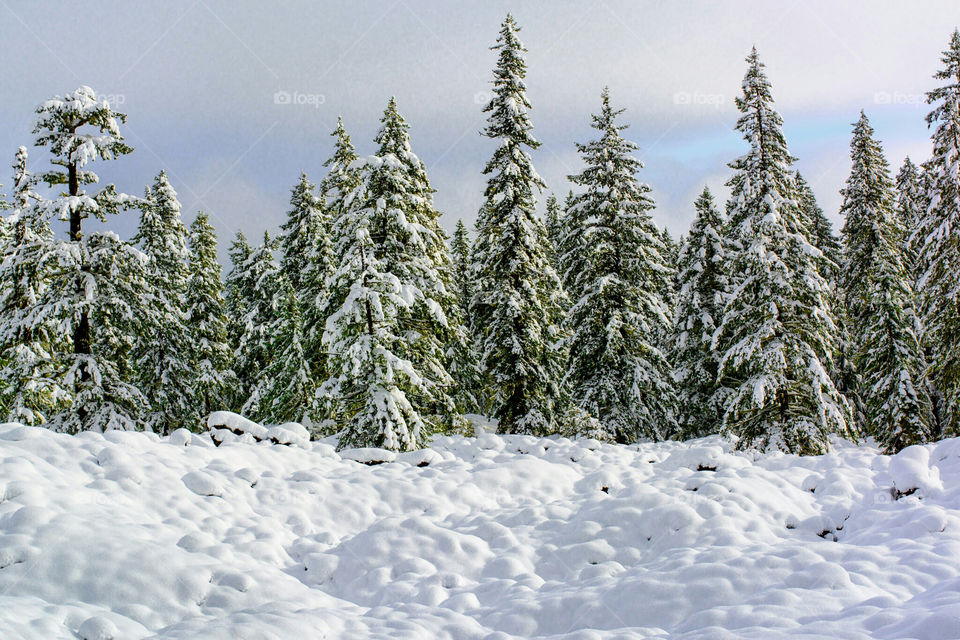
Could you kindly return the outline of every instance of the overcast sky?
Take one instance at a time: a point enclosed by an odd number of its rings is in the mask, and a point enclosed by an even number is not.
[[[212,215],[224,250],[237,229],[254,238],[283,222],[291,187],[302,169],[318,182],[332,145],[329,134],[340,114],[360,153],[371,153],[380,115],[392,94],[411,127],[413,149],[425,161],[448,230],[461,218],[471,225],[483,196],[483,168],[493,144],[479,135],[496,53],[489,49],[508,10],[518,20],[528,52],[528,85],[536,136],[543,144],[532,156],[549,189],[565,195],[566,175],[581,170],[574,143],[590,140],[589,114],[598,110],[601,89],[607,84],[646,165],[639,177],[653,187],[657,221],[678,235],[687,231],[696,195],[706,183],[720,193],[729,173],[726,163],[744,152],[744,142],[732,129],[737,117],[735,103],[750,47],[755,44],[765,62],[791,150],[825,210],[838,223],[839,191],[847,175],[849,134],[861,108],[869,115],[895,172],[907,153],[919,162],[929,156],[923,99],[953,29],[960,23],[960,2],[712,1],[482,1],[353,0],[349,2],[257,2],[230,0],[52,2],[0,0],[0,35],[5,51],[0,149],[12,159],[17,145],[32,146],[33,109],[42,100],[86,84],[114,100],[129,117],[125,132],[134,154],[96,167],[102,179],[136,195],[164,168],[180,195],[187,222],[202,208]],[[136,213],[111,224],[127,236],[136,223]],[[32,150],[32,168],[43,169],[49,158],[44,150]]]

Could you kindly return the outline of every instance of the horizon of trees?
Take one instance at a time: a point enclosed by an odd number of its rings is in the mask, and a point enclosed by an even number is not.
[[[829,437],[873,437],[887,452],[960,432],[960,65],[960,31],[954,30],[935,78],[943,84],[927,95],[933,154],[917,166],[908,157],[895,177],[864,111],[852,128],[850,173],[841,194],[843,226],[838,237],[791,156],[763,63],[754,47],[736,104],[747,152],[729,163],[731,196],[721,209],[706,187],[693,205],[696,215],[688,235],[678,242],[654,223],[652,189],[636,177],[643,167],[607,88],[592,119],[595,139],[576,146],[584,163],[563,203],[550,193],[543,220],[536,213],[537,196],[547,188],[534,167],[535,141],[524,82],[527,70],[519,26],[508,14],[492,48],[497,52],[484,136],[496,142],[473,238],[461,221],[451,241],[442,229],[425,166],[412,149],[409,128],[391,97],[369,156],[359,157],[340,119],[324,178],[316,185],[303,173],[294,186],[281,234],[252,244],[239,232],[230,245],[231,270],[223,279],[214,229],[202,211],[187,229],[176,192],[163,171],[139,198],[99,184],[91,165],[132,153],[120,130],[126,118],[84,86],[37,108],[34,146],[49,150],[50,171],[28,172],[25,146],[15,153],[12,189],[0,229],[0,407],[8,419],[69,432],[115,429],[200,429],[211,410],[230,409],[262,422],[303,422],[317,437],[339,433],[339,445],[416,449],[433,434],[461,430],[464,414],[479,413],[497,419],[501,433],[580,436],[622,443],[722,433],[737,438],[737,446],[817,455],[829,450]],[[131,240],[83,227],[90,217],[105,221],[130,209],[139,212],[139,230]],[[50,225],[64,221],[67,238],[58,238]]]

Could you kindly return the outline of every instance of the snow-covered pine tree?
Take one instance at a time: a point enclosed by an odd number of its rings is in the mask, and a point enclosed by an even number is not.
[[[713,343],[721,354],[719,379],[725,390],[724,431],[738,438],[738,448],[769,448],[803,454],[817,454],[828,450],[828,433],[849,434],[849,409],[828,375],[835,346],[835,326],[828,308],[829,287],[817,267],[821,253],[809,243],[796,189],[792,163],[782,131],[782,119],[774,108],[770,87],[755,47],[747,59],[749,67],[742,84],[743,95],[735,100],[742,114],[736,126],[751,147],[748,153],[729,164],[735,173],[728,183],[732,190],[728,208],[727,234],[731,245],[731,292]]]
[[[452,242],[451,247],[453,259],[453,284],[454,292],[460,305],[463,317],[468,325],[469,313],[469,303],[473,293],[471,266],[470,258],[471,246],[467,230],[462,220],[458,220]]]
[[[524,147],[534,149],[540,145],[532,136],[525,85],[526,65],[516,23],[508,14],[493,49],[500,51],[493,81],[493,96],[483,111],[489,114],[484,134],[499,144],[483,173],[488,176],[484,203],[479,212],[473,261],[475,290],[471,308],[474,335],[479,351],[486,395],[491,399],[490,413],[498,420],[500,433],[548,434],[554,431],[555,405],[558,399],[558,382],[552,375],[560,355],[554,344],[559,334],[553,322],[564,294],[542,244],[546,232],[535,212],[535,190],[545,187]]]
[[[328,312],[328,297],[327,282],[333,271],[333,259],[329,210],[323,197],[315,195],[315,187],[303,173],[292,191],[290,202],[291,207],[281,240],[282,256],[281,269],[297,297],[296,312],[303,325],[297,332],[298,346],[306,355],[310,381],[326,379],[326,353],[321,344],[323,328]],[[313,394],[309,394],[309,402],[299,408],[298,420],[306,417],[312,427],[319,428],[328,410],[327,403]]]
[[[231,351],[231,359],[234,363],[245,328],[244,321],[248,300],[252,297],[251,290],[252,286],[245,267],[253,251],[253,247],[249,243],[242,231],[237,231],[228,251],[231,263],[231,269],[228,273],[224,285],[224,294],[227,313],[227,343]],[[239,411],[247,397],[248,390],[240,379],[238,368],[235,364],[233,370],[236,376],[230,389],[228,406],[235,411]]]
[[[4,229],[10,236],[4,239],[0,261],[0,372],[0,405],[4,412],[4,419],[30,425],[41,425],[70,399],[70,390],[62,388],[57,379],[54,354],[66,350],[53,322],[38,322],[33,315],[48,285],[47,269],[43,257],[53,240],[53,231],[38,204],[40,197],[35,190],[37,179],[27,168],[27,149],[21,146],[15,156],[11,215],[4,219]]]
[[[343,201],[345,205],[338,214],[336,254],[339,264],[331,279],[331,291],[338,295],[340,305],[327,320],[323,343],[329,354],[329,377],[322,387],[322,393],[334,401],[333,418],[341,429],[339,447],[377,446],[395,450],[410,450],[422,445],[424,434],[423,420],[411,403],[410,396],[426,396],[428,383],[400,353],[407,350],[400,327],[400,315],[411,306],[399,277],[389,272],[385,259],[378,255],[370,230],[379,222],[375,219],[387,205],[386,199],[372,200],[367,190],[372,165],[380,164],[384,159],[372,158],[365,161],[364,182]],[[395,159],[386,161],[388,168],[400,169]]]
[[[821,273],[832,287],[836,284],[837,275],[842,259],[841,255],[842,251],[840,240],[834,233],[832,224],[818,204],[813,190],[800,173],[796,171],[795,178],[796,186],[799,193],[801,211],[803,218],[807,220],[810,233],[809,242],[822,252],[824,258],[819,265]]]
[[[901,244],[904,264],[916,282],[918,271],[916,249],[912,244],[911,239],[919,224],[926,210],[927,203],[925,194],[922,189],[921,174],[919,169],[907,156],[896,177],[897,202],[896,209],[901,235]]]
[[[190,227],[190,264],[186,295],[187,323],[191,342],[190,359],[193,377],[189,387],[194,399],[192,427],[202,427],[203,419],[213,411],[229,407],[235,379],[231,368],[232,352],[227,340],[227,327],[226,304],[222,294],[221,267],[217,260],[217,241],[215,231],[206,213],[200,211]]]
[[[272,360],[258,381],[254,395],[259,397],[254,417],[263,422],[273,423],[300,422],[312,428],[312,418],[307,414],[314,401],[317,385],[313,377],[308,357],[304,350],[300,304],[292,285],[281,269],[278,286],[276,315],[270,328],[269,344]]]
[[[146,424],[156,432],[165,433],[187,426],[196,428],[194,399],[191,386],[194,377],[190,360],[190,337],[186,322],[186,293],[189,263],[188,232],[181,218],[181,207],[178,197],[165,172],[161,172],[148,190],[142,204],[139,230],[134,240],[147,257],[147,277],[149,288],[142,293],[144,310],[134,355],[138,386],[150,402],[151,409],[145,416]]]
[[[577,240],[563,239],[560,245],[575,247],[560,256],[560,265],[571,285],[568,293],[573,301],[564,325],[568,333],[569,357],[566,378],[573,404],[598,420],[605,440],[627,443],[645,437],[659,440],[675,433],[675,399],[669,367],[659,342],[671,323],[669,303],[663,295],[671,289],[672,267],[668,266],[663,237],[649,215],[654,207],[649,187],[635,178],[642,164],[630,154],[638,148],[620,135],[625,126],[615,122],[621,111],[611,108],[608,90],[603,89],[601,114],[593,116],[592,127],[600,132],[597,140],[577,146],[586,166],[581,173],[568,178],[585,190],[574,197],[565,217],[565,234],[576,236]]]
[[[548,241],[547,246],[547,256],[551,265],[558,273],[560,272],[559,257],[561,250],[563,227],[563,220],[564,214],[558,201],[555,195],[552,193],[547,197],[546,204],[546,208],[545,225],[547,232]]]
[[[279,291],[281,270],[274,256],[278,243],[265,231],[263,243],[253,250],[240,268],[243,272],[239,279],[244,286],[244,305],[242,315],[243,330],[234,354],[235,360],[234,370],[238,378],[238,385],[245,398],[241,408],[242,414],[250,416],[261,416],[264,410],[262,404],[264,387],[260,384],[264,373],[278,354],[272,353],[271,334],[283,301]]]
[[[56,355],[63,365],[59,374],[59,385],[72,389],[71,407],[49,421],[55,428],[73,433],[82,430],[133,429],[141,427],[141,415],[148,402],[133,382],[130,358],[141,295],[149,290],[143,254],[111,232],[82,233],[82,222],[91,215],[104,222],[108,216],[139,204],[139,199],[117,192],[112,184],[89,196],[81,186],[98,182],[98,176],[84,167],[96,159],[108,160],[131,152],[120,133],[119,124],[125,122],[125,115],[114,111],[106,101],[97,101],[94,90],[84,85],[71,93],[51,99],[39,105],[33,133],[37,134],[35,145],[49,147],[55,168],[41,178],[51,186],[66,185],[66,192],[39,205],[49,217],[55,215],[68,223],[69,233],[66,241],[55,241],[47,250],[50,282],[34,316],[38,322],[52,321],[69,337],[71,352]]]
[[[895,211],[895,194],[886,159],[865,114],[861,112],[860,118],[854,127],[851,148],[852,169],[844,187],[841,214],[846,217],[843,228],[844,258],[841,283],[857,370],[862,378],[862,393],[866,410],[866,430],[889,452],[929,439],[931,407],[924,378],[925,365],[921,345],[916,333],[913,290],[901,257],[901,235]]]
[[[682,438],[696,438],[719,432],[723,416],[723,406],[717,383],[720,355],[713,347],[713,336],[721,320],[729,284],[726,261],[727,253],[724,237],[724,220],[714,203],[712,193],[706,187],[695,202],[696,216],[678,260],[678,304],[675,318],[671,354],[678,395],[677,410],[679,433]]]
[[[935,74],[935,78],[945,83],[927,94],[927,102],[935,107],[927,116],[928,125],[933,127],[933,153],[927,172],[930,184],[927,194],[929,204],[923,220],[919,226],[921,252],[917,259],[924,271],[918,282],[925,329],[924,341],[931,349],[930,375],[943,399],[942,427],[945,434],[960,435],[960,279],[957,275],[957,266],[960,262],[960,30],[954,30],[949,46],[942,56],[943,68]]]
[[[471,340],[470,303],[473,293],[471,261],[471,246],[466,228],[462,220],[458,220],[452,243],[453,291],[458,304],[458,324],[463,328],[463,333],[449,349],[449,372],[455,381],[455,400],[458,410],[463,413],[475,413],[481,411],[480,374],[475,346]]]
[[[372,207],[380,198],[385,199],[386,207],[378,205],[371,234],[379,257],[383,258],[388,269],[412,292],[412,305],[398,316],[406,338],[407,351],[400,354],[409,360],[426,381],[427,397],[410,397],[411,403],[430,428],[450,427],[455,409],[452,391],[455,383],[447,368],[454,348],[465,341],[466,334],[457,311],[457,300],[453,293],[452,262],[446,236],[439,223],[440,214],[433,205],[433,193],[423,163],[412,150],[407,125],[397,109],[396,99],[391,98],[381,120],[381,128],[374,140],[379,146],[377,153],[378,162],[368,165],[366,195],[370,199],[365,206]]]
[[[344,230],[340,219],[346,208],[346,198],[355,191],[359,181],[359,171],[354,163],[358,158],[341,117],[331,135],[334,139],[334,151],[323,164],[328,170],[319,186],[319,197],[324,204],[329,232],[330,254],[329,272],[324,275],[319,268],[311,271],[305,288],[309,290],[308,297],[317,301],[316,305],[306,305],[302,311],[304,324],[303,337],[306,351],[312,359],[319,355],[322,359],[323,368],[313,371],[314,379],[320,383],[334,374],[326,368],[330,356],[323,341],[327,320],[347,299],[350,291],[336,289],[335,271],[342,257],[336,253],[336,248],[343,245],[340,239]],[[330,435],[339,428],[332,419],[335,399],[320,391],[326,388],[321,386],[310,411],[314,432],[320,435]]]
[[[281,269],[292,288],[303,301],[307,299],[302,297],[307,272],[314,267],[314,259],[319,259],[323,262],[318,266],[322,272],[329,268],[330,254],[330,247],[324,200],[315,194],[316,185],[310,182],[305,172],[301,174],[299,180],[291,191],[290,208],[287,214],[287,219],[282,226],[283,233],[278,240],[282,255],[281,262]]]

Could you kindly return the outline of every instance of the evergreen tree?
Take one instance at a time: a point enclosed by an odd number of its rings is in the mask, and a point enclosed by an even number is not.
[[[57,429],[72,432],[83,430],[132,429],[141,427],[140,419],[147,400],[135,385],[129,360],[141,294],[149,289],[142,254],[110,232],[82,233],[82,221],[93,216],[104,222],[108,216],[138,204],[138,199],[117,192],[112,184],[89,196],[81,186],[98,183],[98,176],[84,167],[96,159],[108,160],[131,152],[120,133],[119,124],[125,122],[125,115],[112,110],[107,101],[97,101],[94,90],[84,86],[69,94],[46,101],[37,108],[36,145],[50,147],[54,169],[42,176],[49,185],[66,185],[66,193],[42,203],[45,216],[56,216],[68,223],[69,233],[66,241],[54,241],[45,253],[49,258],[49,284],[33,316],[37,322],[53,322],[68,336],[70,352],[58,354],[58,384],[73,391],[70,407],[50,420]]]
[[[248,302],[252,297],[252,282],[245,268],[253,250],[243,233],[238,231],[228,251],[232,266],[225,282],[225,303],[227,311],[227,343],[231,351],[231,361],[235,360],[245,328],[244,318],[247,310]],[[239,411],[248,396],[249,384],[242,379],[239,366],[235,364],[234,369],[236,376],[233,382],[228,404],[233,411]]]
[[[796,186],[799,193],[801,214],[808,223],[810,231],[809,242],[823,254],[823,259],[820,264],[820,272],[832,287],[836,284],[837,276],[842,260],[842,247],[839,239],[834,233],[832,224],[817,202],[812,188],[805,180],[800,173],[796,171],[795,178]]]
[[[449,290],[452,285],[449,250],[432,203],[432,193],[423,164],[411,149],[406,126],[392,98],[386,109],[375,141],[379,146],[377,155],[358,162],[360,180],[342,212],[337,252],[342,264],[334,276],[333,291],[348,292],[328,322],[324,338],[333,359],[332,376],[324,385],[325,392],[339,400],[338,412],[346,428],[340,440],[342,446],[383,446],[394,449],[410,449],[421,445],[424,437],[451,417],[456,407],[448,392],[454,381],[447,370],[447,349],[452,333],[457,301]]]
[[[767,448],[813,455],[827,450],[829,432],[848,435],[849,409],[828,375],[835,346],[835,328],[828,306],[829,287],[817,268],[820,254],[809,242],[807,224],[800,207],[790,155],[782,132],[782,117],[774,110],[770,87],[755,48],[747,59],[749,66],[742,85],[743,95],[735,101],[742,114],[736,126],[750,145],[750,151],[730,164],[735,173],[728,183],[732,190],[728,211],[727,234],[731,244],[732,288],[713,342],[721,353],[719,379],[725,389],[724,431],[738,437],[738,448]]]
[[[4,220],[3,228],[10,235],[4,239],[0,268],[0,380],[0,405],[5,411],[5,420],[31,425],[41,425],[70,399],[70,390],[62,387],[56,377],[54,354],[65,349],[53,322],[36,322],[34,312],[48,285],[47,267],[44,263],[44,253],[53,241],[53,232],[39,205],[40,197],[35,191],[36,179],[27,169],[27,149],[19,147],[14,164],[14,189],[11,216]]]
[[[960,263],[960,30],[954,30],[948,50],[943,53],[943,68],[934,76],[945,83],[927,94],[927,102],[935,107],[927,116],[927,123],[933,128],[933,155],[929,164],[929,206],[920,227],[921,234],[919,262],[924,271],[919,281],[925,328],[925,341],[933,351],[930,373],[943,400],[944,412],[942,426],[947,434],[960,435],[960,289],[956,266]]]
[[[409,360],[427,382],[425,397],[410,397],[411,403],[432,430],[447,426],[455,410],[455,403],[449,392],[455,383],[447,369],[450,347],[466,340],[457,309],[457,300],[453,294],[452,265],[448,243],[439,223],[439,213],[432,204],[433,190],[429,183],[424,165],[411,148],[407,125],[398,111],[395,99],[391,98],[381,120],[382,126],[374,140],[378,145],[377,162],[368,164],[365,176],[364,195],[367,199],[363,206],[377,208],[371,233],[377,254],[384,260],[387,269],[412,292],[413,304],[399,315],[400,326],[406,337],[405,348],[400,354]]]
[[[257,417],[262,416],[265,410],[262,404],[264,387],[260,384],[263,374],[271,364],[276,355],[271,350],[271,333],[282,302],[279,289],[281,271],[274,257],[278,243],[265,231],[263,243],[252,251],[241,267],[240,281],[244,286],[244,304],[242,316],[243,332],[240,336],[235,353],[235,371],[238,377],[238,385],[245,399],[241,408],[242,414]]]
[[[559,257],[561,250],[563,227],[563,213],[555,195],[551,192],[546,201],[546,216],[545,225],[547,232],[547,256],[551,265],[556,271],[560,272]]]
[[[926,194],[922,191],[921,174],[919,169],[907,156],[896,178],[897,197],[896,210],[901,238],[900,244],[905,266],[915,281],[918,274],[917,255],[916,249],[912,244],[911,239],[925,213],[927,205]]]
[[[293,188],[290,201],[291,207],[281,241],[283,256],[281,268],[297,298],[296,311],[303,325],[297,329],[298,348],[306,354],[307,380],[313,381],[326,379],[326,354],[321,343],[323,328],[328,313],[327,304],[329,293],[326,284],[333,271],[333,260],[329,211],[323,197],[314,196],[316,187],[302,174],[298,184]],[[319,397],[311,393],[304,395],[309,400],[300,408],[297,420],[306,418],[311,427],[322,423],[328,409],[326,403]],[[291,317],[293,309],[287,309],[286,314]],[[288,340],[294,335],[288,332]]]
[[[377,255],[370,231],[378,208],[368,206],[364,195],[357,192],[339,214],[336,252],[340,263],[331,280],[331,290],[345,293],[340,305],[328,320],[323,342],[330,355],[330,377],[323,385],[323,393],[335,400],[334,414],[337,424],[343,427],[339,441],[339,447],[377,446],[395,450],[409,450],[422,445],[424,428],[422,418],[410,402],[410,395],[425,394],[427,384],[408,359],[402,357],[404,336],[398,331],[400,314],[411,305],[402,295],[401,279],[389,272],[384,259]]]
[[[472,271],[470,259],[470,243],[463,220],[458,220],[451,247],[453,260],[453,291],[459,303],[458,314],[463,333],[451,348],[449,371],[455,381],[456,389],[455,402],[460,412],[473,413],[481,410],[480,375],[476,351],[470,337],[471,326],[470,315],[470,301],[473,294]]]
[[[281,272],[277,295],[278,299],[276,316],[270,329],[270,348],[272,360],[258,382],[258,388],[255,394],[261,398],[257,406],[257,419],[271,423],[300,422],[312,427],[308,411],[315,398],[316,386],[304,348],[302,329],[302,321],[298,299],[289,280]]]
[[[283,233],[278,241],[282,253],[281,270],[295,292],[299,295],[303,290],[308,271],[316,267],[325,272],[329,269],[330,249],[324,200],[315,195],[316,186],[309,181],[305,173],[301,173],[299,180],[292,190],[290,202],[291,208],[287,214],[287,219],[282,226]],[[319,265],[314,265],[314,258],[323,262]]]
[[[678,389],[678,422],[681,436],[685,438],[702,437],[719,431],[723,416],[722,400],[718,393],[717,381],[720,355],[713,347],[713,336],[720,323],[728,290],[727,255],[723,232],[724,220],[716,208],[712,194],[706,187],[695,203],[697,215],[678,259],[679,282],[678,303],[671,354],[674,366],[674,376]]]
[[[554,431],[553,420],[560,387],[552,372],[558,369],[561,352],[555,348],[559,333],[553,322],[563,296],[559,280],[549,263],[543,243],[546,232],[535,213],[535,190],[545,187],[524,147],[534,149],[540,145],[532,136],[524,81],[526,66],[515,20],[508,15],[502,26],[495,49],[499,52],[493,83],[493,96],[483,111],[489,114],[484,134],[499,144],[483,173],[489,177],[478,221],[478,232],[474,247],[475,291],[471,306],[474,334],[478,347],[486,392],[501,433],[547,434]]]
[[[470,256],[470,242],[466,228],[462,220],[458,220],[451,248],[453,256],[453,262],[454,274],[453,278],[454,286],[454,292],[460,304],[462,316],[467,322],[469,318],[469,303],[472,296],[473,289]]]
[[[193,426],[202,427],[203,419],[213,411],[230,406],[231,393],[235,382],[233,373],[230,367],[232,355],[227,339],[227,319],[224,300],[222,294],[221,267],[217,261],[216,236],[207,214],[200,212],[190,227],[190,265],[186,296],[187,324],[191,341],[191,366],[193,377],[189,387],[193,397]]]
[[[638,146],[620,136],[625,127],[614,120],[622,111],[612,109],[607,89],[603,90],[601,115],[593,116],[592,126],[600,132],[599,140],[577,146],[587,167],[569,180],[586,190],[575,196],[565,218],[565,232],[581,238],[576,242],[564,241],[560,244],[576,248],[561,255],[560,262],[571,286],[568,292],[574,302],[566,319],[569,348],[569,363],[566,379],[573,403],[600,423],[604,440],[630,443],[642,437],[661,439],[674,432],[674,397],[669,368],[658,343],[670,324],[670,309],[664,293],[671,289],[672,268],[667,265],[667,248],[649,213],[654,207],[649,187],[634,177],[643,164],[630,155]]]
[[[166,433],[185,426],[195,426],[193,415],[195,410],[191,386],[193,375],[189,359],[190,337],[186,322],[186,295],[189,255],[187,230],[181,219],[181,207],[178,198],[165,173],[161,171],[148,191],[142,205],[139,229],[135,240],[147,258],[147,280],[149,288],[143,295],[145,311],[134,355],[139,388],[148,398],[152,409],[145,417],[147,424],[155,431]]]
[[[896,451],[906,446],[925,441],[929,435],[930,400],[926,394],[923,373],[925,367],[920,343],[915,331],[917,324],[913,308],[913,292],[907,271],[902,262],[900,245],[901,235],[895,212],[895,193],[886,160],[865,114],[861,116],[854,128],[851,146],[852,170],[842,194],[844,198],[840,213],[846,216],[843,231],[845,243],[844,273],[841,279],[851,330],[857,369],[862,377],[867,429],[887,451]]]

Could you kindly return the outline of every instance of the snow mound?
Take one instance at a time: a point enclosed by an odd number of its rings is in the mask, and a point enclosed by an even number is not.
[[[291,422],[273,426],[267,426],[261,425],[235,413],[224,411],[218,411],[210,414],[207,424],[215,444],[238,442],[268,442],[274,444],[292,445],[304,448],[310,448],[310,435],[307,429],[300,424]]]
[[[619,447],[594,441],[495,435],[439,437],[428,450],[399,454],[362,448],[336,454],[328,443],[299,443],[305,434],[294,426],[265,427],[231,414],[214,414],[210,434],[83,434],[75,437],[17,425],[0,425],[0,638],[45,640],[295,638],[404,638],[486,640],[550,639],[605,640],[634,638],[712,640],[828,637],[843,640],[957,637],[960,626],[960,439],[912,448],[888,458],[872,447],[838,442],[834,454],[817,457],[740,454],[721,438]],[[235,439],[214,446],[216,429]],[[293,446],[270,444],[287,436]]]

